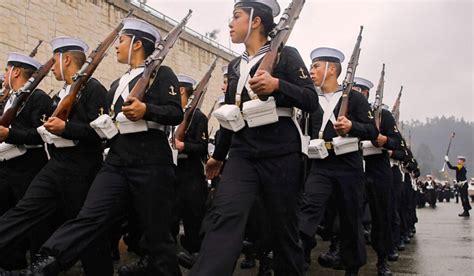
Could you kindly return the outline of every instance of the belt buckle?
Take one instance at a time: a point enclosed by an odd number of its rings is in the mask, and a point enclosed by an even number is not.
[[[325,147],[328,151],[329,150],[333,149],[333,144],[330,142],[325,142]]]

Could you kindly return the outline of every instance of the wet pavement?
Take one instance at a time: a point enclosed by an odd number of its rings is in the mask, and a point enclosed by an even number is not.
[[[417,209],[418,221],[416,226],[417,232],[411,243],[406,246],[406,250],[400,253],[400,259],[396,262],[390,262],[390,267],[394,275],[470,275],[474,275],[474,212],[472,218],[462,218],[457,216],[461,211],[461,205],[452,202],[437,203],[437,208],[433,209],[428,207]],[[312,251],[313,262],[306,275],[339,276],[344,275],[344,271],[337,271],[321,267],[317,262],[317,257],[328,249],[329,243],[318,240],[318,246]],[[360,270],[359,275],[377,275],[375,265],[377,256],[369,245],[367,249],[368,257],[368,263]],[[239,266],[239,260],[234,276],[257,276],[257,269],[241,270]],[[82,275],[80,267],[76,267],[70,271],[61,275],[65,276],[77,276]],[[135,257],[126,254],[122,249],[122,261],[126,263]],[[187,270],[183,269],[183,276],[188,275]]]
[[[457,217],[462,210],[461,205],[452,202],[437,203],[437,208],[433,209],[428,207],[417,209],[417,214],[419,222],[416,225],[417,232],[410,244],[407,244],[405,251],[400,252],[400,257],[398,261],[389,263],[393,275],[474,275],[474,217],[470,218]],[[314,260],[310,270],[306,275],[318,275],[331,276],[344,275],[344,272],[336,271],[320,267],[317,261],[317,256],[328,250],[328,242],[322,242],[313,250],[312,255]],[[359,275],[377,275],[376,266],[376,254],[369,245],[367,248],[368,258],[368,262],[361,270]]]

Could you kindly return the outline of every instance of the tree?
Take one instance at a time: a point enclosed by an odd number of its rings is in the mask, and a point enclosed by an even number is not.
[[[416,158],[420,167],[422,175],[431,174],[435,171],[442,169],[440,168],[436,168],[434,163],[435,159],[433,154],[430,148],[427,144],[423,143],[422,142],[418,148],[416,155]]]
[[[410,145],[420,166],[422,173],[429,174],[436,174],[442,168],[449,140],[452,132],[456,133],[455,137],[452,142],[451,148],[449,154],[452,163],[456,163],[456,156],[461,155],[466,156],[466,168],[468,172],[468,178],[474,175],[474,123],[468,121],[463,118],[457,118],[453,116],[432,117],[424,122],[416,120],[407,121],[403,122],[403,129],[402,133],[407,141],[410,131],[412,137]],[[449,169],[449,173],[452,177],[455,173]],[[445,178],[445,174],[439,174],[440,177]]]

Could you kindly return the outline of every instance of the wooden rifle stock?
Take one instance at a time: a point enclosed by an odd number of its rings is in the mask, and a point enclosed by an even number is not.
[[[43,41],[41,40],[39,40],[37,45],[35,47],[31,52],[29,55],[29,56],[33,58],[34,57],[36,56],[39,46],[41,45]]]
[[[31,94],[39,84],[46,75],[48,74],[54,63],[54,57],[52,57],[36,71],[19,91],[19,94],[14,101],[9,109],[4,111],[4,113],[0,119],[0,125],[5,127],[9,127],[12,121],[16,118],[17,114],[22,106],[27,101]]]
[[[145,68],[143,74],[134,86],[131,91],[129,95],[130,97],[134,97],[141,101],[143,101],[144,96],[147,90],[154,80],[155,75],[165,58],[171,48],[172,48],[179,37],[184,30],[184,28],[192,13],[190,9],[188,13],[185,17],[181,22],[172,29],[164,39],[156,42],[154,51],[145,61]],[[128,102],[125,102],[124,105],[128,105]]]
[[[376,92],[376,96],[374,105],[375,115],[375,122],[378,130],[380,130],[381,119],[382,109],[383,96],[384,88],[385,65],[386,64],[383,64],[383,68],[382,69],[381,74],[377,88]]]
[[[10,95],[10,90],[5,88],[4,87],[0,93],[0,104],[2,110],[4,106]],[[29,57],[35,57],[37,53],[37,51],[39,47],[42,43],[44,41],[40,40],[39,40],[37,45],[35,46],[31,52],[30,51]],[[1,114],[3,113],[3,109],[0,113]],[[2,86],[5,87],[5,85]]]
[[[207,91],[208,86],[207,83],[204,87],[204,89],[197,102],[196,107],[200,109],[204,100],[204,96]],[[207,78],[207,82],[208,84],[212,73],[215,68],[216,65],[215,65],[218,59],[218,57],[216,57],[214,61],[211,65],[208,70],[209,73],[210,71],[209,78],[208,80]],[[201,84],[199,83],[195,90],[196,90],[200,87],[197,87]],[[201,80],[202,81],[204,80],[204,76]],[[216,103],[215,101],[213,109]],[[195,95],[195,93],[192,94]],[[212,71],[211,69],[212,67]]]
[[[392,108],[392,113],[394,117],[396,123],[399,124],[400,110],[401,99],[403,88],[403,84],[400,89],[399,93],[395,102]]]
[[[73,83],[70,90],[69,94],[64,97],[51,116],[59,118],[64,121],[67,121],[73,105],[80,92],[94,73],[100,63],[106,55],[106,52],[109,48],[115,41],[119,35],[120,32],[123,27],[123,21],[118,24],[118,25],[97,47],[89,56],[85,62],[82,67],[73,77]],[[130,10],[125,17],[126,18],[132,14],[133,10]]]
[[[261,62],[257,70],[264,70],[272,74],[274,68],[276,64],[281,50],[286,43],[297,20],[298,19],[305,2],[305,0],[293,0],[285,10],[275,28],[271,31],[270,36],[272,38],[270,42],[270,51],[266,53]],[[258,96],[262,100],[266,100],[269,96]]]
[[[177,128],[175,135],[176,135],[176,139],[180,141],[184,141],[186,133],[190,125],[195,113],[197,107],[207,90],[207,86],[212,75],[212,73],[215,68],[218,58],[216,58],[208,70],[199,83],[191,96],[188,100],[188,102],[185,108],[184,116],[183,120]]]
[[[348,108],[348,96],[352,89],[354,81],[353,82],[361,50],[360,46],[362,37],[363,26],[360,27],[360,32],[358,36],[357,41],[353,50],[351,58],[349,62],[345,78],[343,82],[343,89],[344,89],[341,102],[341,106],[339,112],[338,117],[347,116]]]
[[[214,103],[210,111],[207,113],[206,117],[209,118],[211,117],[212,113],[215,109],[219,100],[219,98],[217,98],[214,102]]]

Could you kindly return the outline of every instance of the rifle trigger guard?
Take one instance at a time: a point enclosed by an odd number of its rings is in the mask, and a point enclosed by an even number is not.
[[[73,81],[77,81],[80,77],[88,76],[87,75],[86,73],[76,73],[72,78]]]
[[[279,28],[275,28],[270,32],[269,36],[273,38],[280,32],[284,30],[290,30],[290,28],[287,24],[286,26]]]

